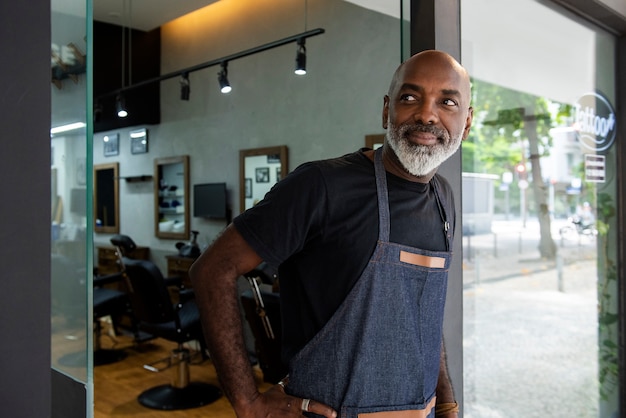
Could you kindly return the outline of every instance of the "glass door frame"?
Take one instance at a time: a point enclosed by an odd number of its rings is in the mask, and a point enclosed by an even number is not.
[[[618,126],[616,145],[617,158],[616,173],[618,186],[616,203],[617,207],[618,258],[617,262],[619,302],[618,312],[619,318],[619,363],[620,399],[626,399],[626,286],[625,282],[626,268],[626,193],[626,134],[626,112],[621,111],[626,103],[626,18],[610,8],[573,0],[544,0],[543,2],[559,11],[563,7],[596,25],[602,21],[602,28],[617,36],[616,67],[616,103]],[[409,5],[410,9],[405,15],[410,17],[410,55],[427,49],[437,49],[446,51],[462,62],[461,39],[461,0],[410,0]],[[450,280],[446,310],[447,320],[444,331],[447,349],[449,372],[459,402],[462,406],[463,381],[462,318],[462,280]],[[455,193],[454,199],[461,203],[461,156],[458,152],[444,164],[439,171],[450,181]],[[450,270],[450,277],[462,277],[462,250],[461,239],[456,239],[453,250],[455,254]],[[457,224],[456,236],[461,237],[462,218],[458,208],[457,219],[461,219]],[[624,405],[620,405],[621,416],[626,416]],[[402,2],[404,8],[406,2]]]

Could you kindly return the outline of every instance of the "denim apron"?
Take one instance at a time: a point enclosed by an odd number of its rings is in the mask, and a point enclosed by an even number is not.
[[[402,416],[434,418],[435,394],[439,371],[443,316],[451,254],[451,233],[444,208],[443,194],[438,192],[439,185],[435,176],[431,181],[439,208],[447,251],[429,251],[389,242],[390,226],[387,184],[381,149],[375,152],[375,167],[379,214],[379,238],[374,252],[358,281],[329,321],[291,360],[287,393],[327,404],[334,408],[342,418],[386,417],[385,412],[402,411],[410,414]]]

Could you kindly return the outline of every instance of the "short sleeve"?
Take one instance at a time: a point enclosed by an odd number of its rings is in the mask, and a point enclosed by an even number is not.
[[[299,167],[274,186],[258,204],[236,217],[233,222],[237,230],[262,259],[274,267],[278,266],[293,254],[301,250],[307,241],[317,234],[321,233],[323,225],[323,210],[326,205],[327,198],[326,187],[319,168],[312,163],[308,163]]]

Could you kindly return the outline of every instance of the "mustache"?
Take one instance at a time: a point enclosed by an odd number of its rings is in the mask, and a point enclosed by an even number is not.
[[[405,135],[411,134],[415,132],[420,132],[433,134],[439,138],[445,141],[449,141],[450,137],[448,133],[445,129],[440,128],[433,125],[426,125],[419,123],[417,124],[405,123],[398,126],[398,132],[402,138],[407,136]]]

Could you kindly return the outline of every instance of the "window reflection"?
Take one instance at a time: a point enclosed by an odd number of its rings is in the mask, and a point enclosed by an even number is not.
[[[603,322],[613,313],[616,290],[609,271],[603,271],[603,264],[610,260],[616,237],[594,233],[593,222],[614,225],[612,211],[616,185],[612,179],[602,183],[589,178],[585,160],[587,154],[601,154],[614,164],[614,150],[586,149],[577,135],[575,121],[576,102],[589,91],[614,91],[613,76],[597,77],[595,73],[614,66],[614,56],[601,51],[614,51],[614,39],[530,0],[491,2],[487,9],[483,1],[471,0],[462,3],[463,35],[465,62],[472,78],[475,121],[469,139],[463,143],[463,239],[465,416],[565,416],[610,417],[617,408],[617,383],[615,346],[616,328]],[[502,6],[501,18],[487,29],[479,17],[497,12]],[[586,229],[576,223],[585,214],[588,222]],[[565,36],[577,42],[564,44],[557,40]],[[499,37],[487,35],[498,27]],[[552,42],[560,43],[556,49],[547,46]],[[526,30],[531,25],[541,30]]]

